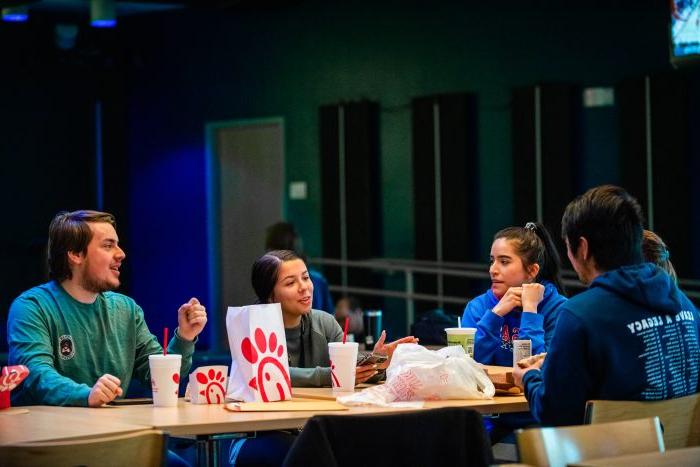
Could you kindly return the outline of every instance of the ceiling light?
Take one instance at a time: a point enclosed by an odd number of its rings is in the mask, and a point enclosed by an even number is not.
[[[25,6],[18,6],[14,7],[2,8],[2,17],[3,21],[10,22],[26,22],[29,16],[28,12],[28,8]]]
[[[115,0],[91,0],[91,26],[99,28],[108,28],[115,27],[117,22],[116,15]]]

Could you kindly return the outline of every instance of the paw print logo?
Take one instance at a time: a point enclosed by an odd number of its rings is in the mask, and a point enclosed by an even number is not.
[[[331,373],[332,383],[332,387],[340,387],[341,385],[336,374],[335,373],[335,366],[331,360],[330,362]]]
[[[272,400],[286,400],[291,398],[291,383],[289,375],[281,360],[284,350],[284,346],[278,342],[276,334],[272,331],[268,339],[262,329],[258,328],[254,331],[254,343],[247,337],[241,342],[241,350],[245,359],[252,364],[255,372],[255,367],[257,363],[257,374],[247,384],[259,392],[263,402],[269,402],[272,394],[278,395]]]
[[[205,385],[205,389],[199,391],[199,394],[206,397],[207,403],[212,404],[218,404],[222,403],[225,397],[225,390],[223,384],[225,382],[225,378],[221,371],[216,371],[213,369],[209,369],[208,373],[196,372],[196,379],[200,384]]]

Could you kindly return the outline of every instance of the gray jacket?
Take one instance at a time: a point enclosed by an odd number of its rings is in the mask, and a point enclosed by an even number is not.
[[[301,367],[290,367],[290,374],[292,385],[296,387],[312,387],[331,386],[330,360],[328,350],[328,343],[342,341],[343,332],[340,326],[332,315],[326,312],[312,309],[310,314],[302,316],[301,327],[301,349],[298,355],[294,355],[295,361],[298,356]]]

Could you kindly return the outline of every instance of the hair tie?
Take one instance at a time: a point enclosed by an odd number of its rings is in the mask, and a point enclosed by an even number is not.
[[[527,222],[524,227],[524,229],[533,231],[534,232],[535,232],[537,227],[535,223],[531,222]]]

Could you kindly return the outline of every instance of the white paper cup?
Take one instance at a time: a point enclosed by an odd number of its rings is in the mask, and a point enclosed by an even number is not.
[[[153,403],[155,407],[170,407],[177,406],[178,398],[178,392],[180,377],[181,355],[173,354],[164,355],[160,354],[149,355],[149,361],[151,380]]]
[[[341,342],[331,342],[329,345],[329,353],[331,364],[331,376],[333,392],[350,392],[354,391],[355,381],[355,371],[357,362],[358,346],[358,342],[347,342],[344,344]]]
[[[531,339],[524,339],[522,340],[512,340],[513,350],[513,366],[515,367],[518,361],[532,356],[531,345]]]
[[[461,328],[447,328],[445,329],[447,336],[447,346],[457,345],[461,345],[467,354],[472,358],[474,357],[474,345],[476,330],[476,328],[471,328],[467,327],[465,328],[459,327]]]

